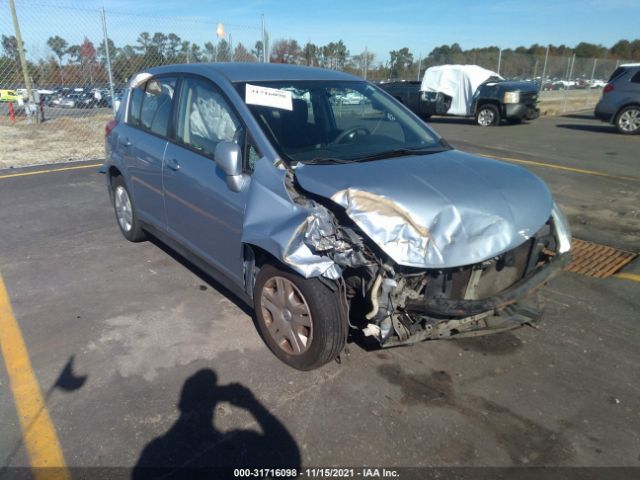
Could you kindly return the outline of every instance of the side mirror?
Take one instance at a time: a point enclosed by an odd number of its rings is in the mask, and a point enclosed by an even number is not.
[[[249,177],[243,173],[242,156],[240,147],[236,143],[228,141],[222,141],[217,144],[215,151],[215,160],[217,165],[226,174],[226,182],[229,189],[235,192],[240,191]]]

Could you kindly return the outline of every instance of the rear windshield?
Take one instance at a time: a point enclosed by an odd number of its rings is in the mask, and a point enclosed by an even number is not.
[[[625,73],[627,69],[624,67],[617,67],[611,75],[608,81],[609,82],[611,82],[616,79],[620,77]]]

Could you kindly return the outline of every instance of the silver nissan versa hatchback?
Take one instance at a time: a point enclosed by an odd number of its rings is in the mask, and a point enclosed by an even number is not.
[[[373,84],[340,72],[296,66],[261,64],[200,64],[157,67],[138,74],[132,80],[115,119],[107,123],[104,173],[118,224],[124,236],[135,243],[152,234],[208,273],[253,307],[262,338],[277,357],[294,368],[309,371],[339,356],[350,332],[384,347],[435,339],[500,332],[539,320],[542,310],[537,291],[568,262],[571,239],[568,224],[544,183],[536,176],[518,166],[457,151],[404,106]],[[359,103],[342,101],[357,96]]]

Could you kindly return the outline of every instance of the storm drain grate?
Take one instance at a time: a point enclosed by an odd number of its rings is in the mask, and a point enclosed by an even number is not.
[[[573,239],[571,252],[572,260],[565,269],[566,271],[599,278],[606,278],[617,272],[621,268],[637,256],[633,253],[594,243],[577,239]]]

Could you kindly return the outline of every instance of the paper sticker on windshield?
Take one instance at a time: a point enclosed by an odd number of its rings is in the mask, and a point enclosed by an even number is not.
[[[292,101],[292,92],[290,91],[248,84],[246,84],[246,91],[245,100],[247,104],[271,107],[291,111],[293,110]]]

